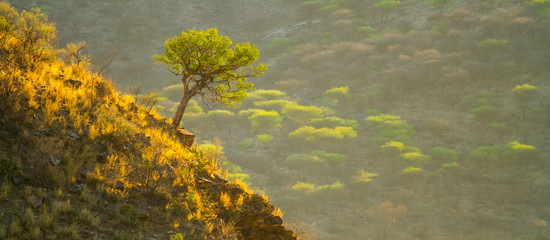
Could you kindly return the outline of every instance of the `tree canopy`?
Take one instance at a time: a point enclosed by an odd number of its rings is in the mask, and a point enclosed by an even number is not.
[[[189,101],[194,95],[200,95],[204,103],[222,103],[232,108],[246,97],[246,89],[253,89],[253,84],[246,80],[250,77],[255,77],[263,74],[267,67],[261,63],[256,66],[250,66],[259,58],[259,51],[249,43],[238,43],[233,45],[232,41],[228,37],[219,35],[216,28],[204,30],[193,30],[183,31],[180,35],[166,41],[164,45],[165,49],[164,54],[153,56],[157,63],[167,65],[169,71],[177,76],[181,76],[181,81],[183,85],[183,96],[173,120],[173,125],[179,126],[182,116]]]

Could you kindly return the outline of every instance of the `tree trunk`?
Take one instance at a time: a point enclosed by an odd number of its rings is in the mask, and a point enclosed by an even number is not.
[[[179,127],[181,121],[187,105],[190,99],[190,97],[188,93],[184,93],[184,94],[173,119],[173,123],[172,123],[175,127]]]

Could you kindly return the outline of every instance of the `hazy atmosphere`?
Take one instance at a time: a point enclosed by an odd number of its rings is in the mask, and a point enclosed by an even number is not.
[[[117,0],[78,1],[64,0],[8,0],[15,10],[0,7],[0,56],[5,64],[1,65],[0,132],[0,175],[4,175],[0,195],[0,220],[0,239],[319,239],[330,240],[503,239],[549,239],[550,201],[550,0]],[[23,18],[37,7],[55,27],[44,24],[37,28],[47,47],[17,51],[34,42],[20,34],[14,11]],[[193,146],[178,143],[173,124],[194,134]],[[217,50],[231,39],[231,51]],[[194,43],[200,51],[196,56],[188,50]]]

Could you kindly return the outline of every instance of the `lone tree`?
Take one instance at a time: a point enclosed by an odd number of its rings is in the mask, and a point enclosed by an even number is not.
[[[189,100],[196,95],[200,95],[205,105],[212,102],[225,104],[229,107],[233,107],[246,97],[246,89],[253,89],[253,84],[246,80],[250,77],[255,77],[263,74],[267,67],[261,63],[256,66],[248,66],[259,59],[259,50],[247,43],[238,43],[232,46],[231,40],[227,37],[218,35],[217,29],[212,28],[205,31],[192,29],[187,32],[183,31],[180,35],[166,41],[164,45],[165,49],[164,54],[153,56],[157,63],[167,65],[170,72],[177,76],[181,76],[181,81],[183,85],[183,96],[173,119],[173,126],[179,126]]]

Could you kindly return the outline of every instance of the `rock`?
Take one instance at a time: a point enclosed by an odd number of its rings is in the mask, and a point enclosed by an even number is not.
[[[84,188],[85,186],[85,184],[75,184],[71,186],[69,190],[70,193],[80,194]]]
[[[50,159],[51,163],[55,166],[58,166],[61,162],[61,160],[53,155],[50,155]]]
[[[73,141],[80,138],[80,136],[76,133],[70,130],[66,130],[66,138],[67,138]]]
[[[182,128],[179,128],[178,126],[177,130],[177,134],[176,134],[179,139],[181,143],[188,147],[191,147],[194,141],[195,135],[192,133]]]

